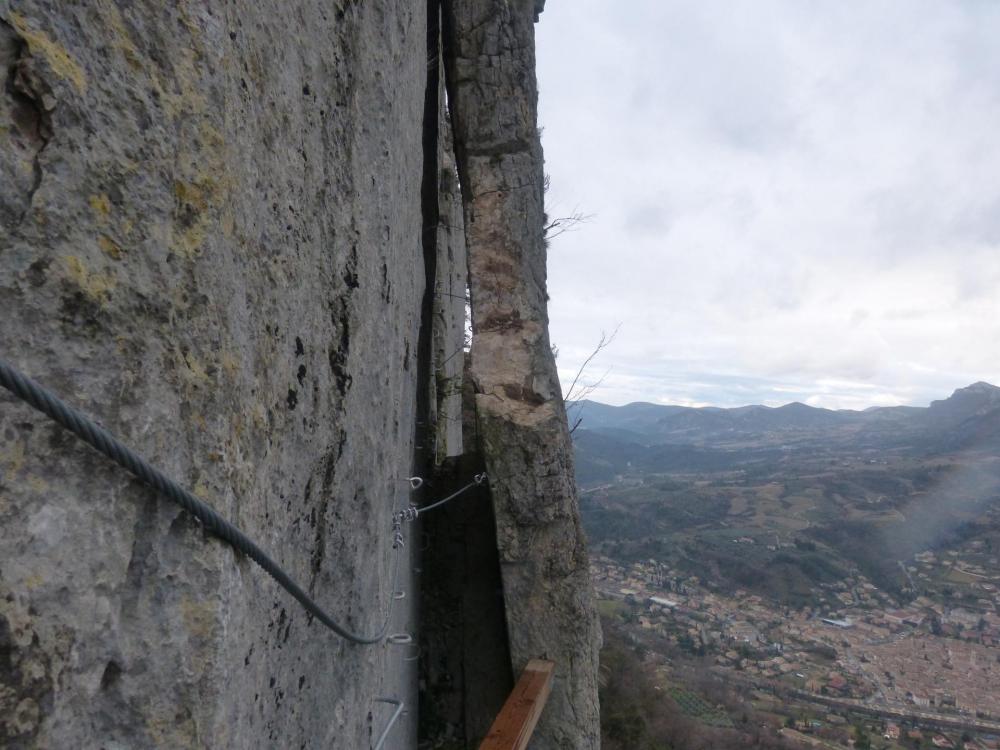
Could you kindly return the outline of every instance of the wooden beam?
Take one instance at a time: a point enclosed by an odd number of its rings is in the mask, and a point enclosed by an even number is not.
[[[551,691],[555,663],[549,661],[534,659],[527,664],[520,678],[480,746],[479,750],[525,750]]]

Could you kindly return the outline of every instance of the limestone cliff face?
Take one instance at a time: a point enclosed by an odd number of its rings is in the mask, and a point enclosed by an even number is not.
[[[548,333],[545,244],[543,234],[543,157],[537,129],[537,95],[534,52],[534,22],[543,5],[535,0],[445,0],[443,7],[450,101],[465,212],[473,332],[470,375],[473,381],[481,450],[491,478],[511,656],[517,672],[532,658],[543,657],[556,661],[556,676],[550,704],[542,716],[532,748],[578,750],[600,746],[597,677],[600,630],[593,604],[586,549],[579,517],[567,420]]]
[[[458,171],[449,147],[441,80],[435,73],[437,4],[396,0],[239,0],[230,3],[0,1],[0,355],[102,424],[244,529],[349,628],[377,631],[392,591],[391,513],[412,499],[404,478],[482,443],[493,484],[512,661],[546,655],[560,663],[557,686],[534,747],[593,747],[596,735],[596,631],[573,492],[564,418],[545,328],[540,153],[534,133],[532,2],[489,3],[497,17],[476,31],[479,2],[446,4],[446,35],[460,52],[450,62]],[[354,646],[327,632],[257,568],[105,459],[0,390],[0,747],[280,747],[369,748],[392,712],[375,697],[401,697],[410,708],[385,747],[416,747],[417,663],[405,646]],[[467,268],[471,272],[480,437],[462,436],[463,316]],[[410,542],[401,558],[398,588],[412,593],[395,608],[390,632],[420,633],[414,597],[420,545]],[[462,76],[506,75],[508,61],[521,79],[501,82],[505,103],[478,102],[463,90]]]
[[[420,311],[425,284],[420,197],[426,45],[424,4],[391,1],[107,2],[0,2],[0,119],[0,353],[83,410],[238,523],[346,623],[361,630],[377,630],[390,587],[390,512],[407,500],[401,478],[411,473]],[[185,515],[3,392],[0,403],[0,745],[7,747],[367,747],[390,714],[372,696],[400,694],[412,703],[413,677],[404,672],[401,648],[349,646],[311,620],[257,568],[202,532]],[[413,627],[400,607],[394,631]]]

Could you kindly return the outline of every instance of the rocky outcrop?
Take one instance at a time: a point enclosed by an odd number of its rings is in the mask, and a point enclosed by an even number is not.
[[[66,398],[237,522],[347,625],[377,631],[391,588],[390,513],[408,500],[416,401],[417,343],[425,285],[420,199],[426,47],[424,5],[389,1],[265,0],[229,3],[0,1],[0,252],[0,355]],[[101,457],[2,392],[0,396],[0,745],[7,747],[310,747],[367,748],[392,712],[373,698],[393,694],[414,705],[415,676],[400,646],[349,646],[310,618],[263,573]],[[395,748],[415,745],[415,710],[392,734]],[[413,629],[413,615],[400,605],[392,631]]]
[[[428,85],[434,87],[435,94],[434,103],[439,125],[436,135],[437,163],[432,179],[434,207],[425,213],[425,236],[433,236],[436,267],[433,306],[434,339],[433,343],[434,397],[432,403],[440,405],[435,414],[435,462],[439,464],[464,453],[462,414],[465,365],[468,282],[463,208],[450,123],[446,105],[445,80],[440,45],[440,11],[433,2],[429,22],[432,37],[429,46],[436,51],[429,70]]]
[[[541,2],[448,2],[443,14],[457,158],[452,152],[438,57],[438,4],[383,0],[239,0],[229,3],[0,1],[0,355],[84,411],[245,530],[347,628],[377,632],[394,590],[408,591],[394,611],[389,632],[417,634],[420,549],[440,538],[443,554],[429,563],[458,571],[442,590],[442,612],[458,612],[462,622],[431,640],[448,650],[459,631],[471,691],[446,695],[469,732],[481,734],[517,670],[531,657],[548,656],[559,664],[554,694],[539,726],[535,749],[596,747],[596,627],[576,509],[566,423],[546,330],[540,146],[536,137],[532,20]],[[385,644],[359,648],[326,631],[261,571],[116,466],[0,390],[0,747],[103,747],[370,748],[393,710],[378,697],[402,698],[408,707],[386,748],[416,746],[416,649]],[[391,514],[413,499],[404,478],[441,467],[428,495],[465,483],[484,459],[468,453],[478,442],[491,476],[496,528],[482,487],[409,541],[394,579]],[[471,284],[476,431],[463,430],[466,297]],[[435,674],[450,680],[447,659]]]
[[[542,5],[531,0],[446,0],[443,5],[449,100],[465,212],[472,314],[471,376],[474,384],[480,445],[491,480],[511,654],[516,673],[532,658],[541,657],[556,661],[556,677],[549,704],[540,720],[532,748],[575,750],[599,747],[596,660],[601,638],[592,599],[585,543],[579,518],[567,421],[548,333],[545,252],[543,232],[543,159],[537,128],[533,22]]]

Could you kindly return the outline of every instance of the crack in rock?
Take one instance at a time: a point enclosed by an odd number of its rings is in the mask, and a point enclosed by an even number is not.
[[[53,136],[51,112],[55,105],[55,100],[49,88],[35,71],[27,44],[13,27],[0,19],[0,69],[3,73],[3,90],[0,94],[0,183],[11,187],[0,194],[0,225],[11,229],[22,223],[31,207],[33,198],[42,181],[41,155]]]

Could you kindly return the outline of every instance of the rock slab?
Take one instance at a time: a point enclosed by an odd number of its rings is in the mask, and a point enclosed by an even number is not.
[[[0,355],[81,409],[245,529],[348,627],[376,631],[392,589],[390,514],[410,499],[405,482],[413,461],[418,335],[425,283],[420,195],[426,51],[425,5],[401,0],[236,0],[229,3],[0,1]],[[263,573],[100,456],[4,393],[0,395],[0,747],[368,748],[392,712],[375,697],[398,696],[412,706],[416,679],[399,646],[351,646],[323,629]],[[415,711],[393,731],[392,747],[415,745]],[[414,614],[401,605],[394,616],[393,633],[415,628]],[[403,588],[412,567],[402,559]]]
[[[445,0],[443,5],[449,103],[465,214],[472,315],[471,377],[474,385],[480,447],[491,479],[511,654],[515,675],[534,657],[556,662],[555,686],[530,746],[536,750],[586,750],[600,746],[597,677],[600,628],[594,607],[585,542],[579,516],[566,415],[548,334],[543,203],[543,157],[537,129],[537,95],[534,52],[534,22],[543,5],[532,0]]]

